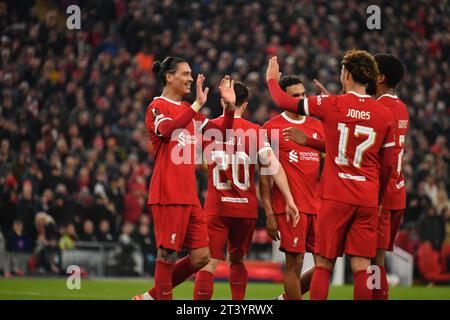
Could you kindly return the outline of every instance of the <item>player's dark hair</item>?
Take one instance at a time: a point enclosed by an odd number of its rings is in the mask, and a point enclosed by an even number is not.
[[[373,56],[378,64],[379,72],[385,76],[387,86],[394,89],[401,81],[405,73],[406,69],[404,65],[400,59],[395,56],[391,54],[385,53],[380,53]]]
[[[234,81],[234,90],[236,97],[236,104],[235,102],[236,107],[238,107],[242,106],[243,103],[248,101],[249,97],[249,88],[246,86],[241,82]]]
[[[166,79],[166,75],[167,73],[171,73],[172,74],[176,72],[178,64],[182,63],[186,63],[187,61],[182,58],[178,57],[166,57],[162,62],[158,61],[155,61],[152,66],[152,69],[153,73],[157,74],[157,75],[164,87],[167,83]]]
[[[352,76],[354,81],[364,85],[367,85],[376,81],[379,72],[377,64],[374,58],[371,54],[366,51],[362,50],[349,50],[345,55],[341,63]]]
[[[282,90],[286,92],[286,89],[292,85],[303,84],[301,80],[298,76],[292,75],[287,75],[289,76],[284,76],[280,79],[279,84]]]

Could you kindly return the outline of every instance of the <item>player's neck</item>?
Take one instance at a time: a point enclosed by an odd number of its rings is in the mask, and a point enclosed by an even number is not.
[[[284,112],[287,117],[293,120],[303,120],[303,119],[305,116],[297,114],[298,113],[294,113],[289,111],[286,111]]]
[[[165,87],[161,95],[161,96],[171,100],[174,101],[179,102],[182,100],[182,96],[174,91],[174,90],[169,87]]]
[[[395,96],[396,94],[395,90],[392,88],[391,88],[384,86],[380,86],[377,91],[376,96],[378,98],[383,95],[390,95]]]
[[[360,84],[354,83],[348,86],[347,93],[352,92],[362,95],[367,95],[366,90],[366,86]]]
[[[234,114],[234,118],[242,118],[242,114],[244,113],[236,108]],[[222,115],[223,116],[225,116],[225,108],[224,111]]]

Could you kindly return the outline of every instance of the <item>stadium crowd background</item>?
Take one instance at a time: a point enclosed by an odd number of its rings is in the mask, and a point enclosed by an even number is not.
[[[152,170],[151,148],[144,124],[146,106],[161,89],[151,70],[152,62],[168,55],[182,56],[189,60],[194,74],[205,73],[207,84],[212,90],[202,111],[212,118],[221,114],[217,86],[224,73],[244,82],[252,89],[247,118],[261,124],[278,113],[266,90],[264,77],[266,62],[271,55],[278,55],[283,74],[300,74],[309,95],[318,94],[311,81],[316,77],[333,93],[340,93],[340,59],[349,48],[361,48],[373,53],[390,52],[403,59],[408,71],[398,93],[409,109],[411,120],[404,161],[408,199],[403,231],[405,249],[414,254],[419,242],[429,241],[435,249],[447,256],[450,243],[449,119],[450,83],[449,69],[450,43],[450,15],[447,1],[254,1],[123,1],[0,1],[1,58],[0,79],[0,232],[8,252],[44,252],[44,270],[49,273],[61,273],[56,264],[45,264],[45,254],[71,248],[74,241],[117,241],[120,237],[131,238],[143,248],[145,254],[152,254],[152,227],[146,211],[147,186]],[[65,7],[77,3],[81,8],[81,30],[67,30]],[[366,8],[377,3],[382,9],[381,30],[368,30]],[[206,189],[206,171],[199,165],[199,190],[203,199]],[[265,220],[261,211],[258,225],[263,228]],[[21,269],[11,271],[21,275]]]

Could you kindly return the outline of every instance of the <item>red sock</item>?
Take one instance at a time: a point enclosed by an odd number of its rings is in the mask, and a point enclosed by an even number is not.
[[[231,289],[232,296],[232,300],[244,300],[247,285],[248,277],[248,273],[244,264],[242,263],[232,263],[230,267],[230,276],[229,281]]]
[[[174,267],[172,275],[172,287],[174,288],[185,281],[188,278],[197,271],[194,267],[190,261],[190,260],[189,256],[184,257],[184,258],[177,261]],[[156,299],[156,290],[154,286],[152,289],[147,292],[152,296],[152,297]]]
[[[370,274],[365,270],[361,270],[359,271],[358,271],[353,274],[354,288],[354,300],[371,300],[372,298],[372,291],[369,287],[367,282],[370,276]]]
[[[316,267],[311,281],[310,290],[310,300],[326,300],[328,297],[329,286],[331,275],[331,271],[325,268],[321,267]]]
[[[380,283],[380,287],[378,290],[377,288],[373,289],[373,292],[372,296],[373,300],[388,300],[389,296],[389,285],[387,280],[387,276],[385,268],[383,266],[379,266],[380,270],[380,278],[381,276]]]
[[[155,287],[156,298],[159,300],[172,300],[172,275],[174,267],[174,264],[159,260],[156,261],[156,266],[154,279]]]
[[[195,282],[194,291],[194,300],[211,300],[213,292],[214,284],[214,276],[211,272],[204,270],[200,270],[197,274]]]

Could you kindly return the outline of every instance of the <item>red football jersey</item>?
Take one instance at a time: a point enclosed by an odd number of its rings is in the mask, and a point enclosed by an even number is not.
[[[321,122],[311,117],[305,117],[301,120],[295,120],[288,117],[285,112],[271,119],[264,124],[263,128],[267,130],[268,137],[274,147],[277,140],[278,142],[278,158],[286,173],[291,193],[300,212],[312,214],[317,214],[320,204],[319,186],[320,178],[320,152],[309,147],[299,145],[291,141],[286,141],[283,137],[283,129],[290,127],[298,128],[305,133],[308,137],[317,139],[324,140],[324,134]],[[272,203],[275,214],[285,213],[285,200],[279,188],[274,184],[272,192]]]
[[[386,94],[379,97],[378,100],[380,102],[392,112],[394,123],[394,127],[396,134],[396,140],[394,160],[394,171],[388,183],[386,192],[384,196],[382,205],[383,209],[392,210],[400,210],[406,208],[406,191],[402,168],[402,163],[404,151],[404,145],[409,125],[409,114],[406,106],[397,96]]]
[[[149,191],[148,204],[158,204],[162,205],[177,204],[182,204],[191,205],[200,203],[197,194],[195,168],[195,153],[196,145],[201,142],[201,131],[208,121],[204,115],[198,112],[194,119],[183,129],[178,129],[173,132],[171,138],[164,138],[158,135],[157,126],[164,121],[170,121],[176,118],[186,110],[186,108],[190,108],[190,104],[186,102],[179,102],[173,101],[164,97],[156,97],[147,109],[145,118],[146,122],[146,127],[153,145],[154,161],[154,166]]]
[[[393,125],[393,118],[391,112],[379,102],[373,99],[368,95],[361,95],[353,92],[337,96],[312,96],[304,100],[304,106],[305,114],[320,117],[325,132],[326,152],[326,158],[322,178],[323,198],[369,207],[377,207],[380,182],[380,166],[381,162],[380,149],[384,147],[395,147],[395,137]]]
[[[265,133],[260,126],[241,118],[235,117],[232,128],[234,132],[232,136],[228,137],[225,143],[221,141],[217,140],[205,146],[204,152],[208,165],[208,185],[204,208],[205,215],[218,215],[239,218],[257,218],[258,210],[258,203],[256,193],[254,174],[255,172],[255,166],[258,162],[258,154],[270,148]],[[222,116],[211,121],[219,125],[223,120]]]

